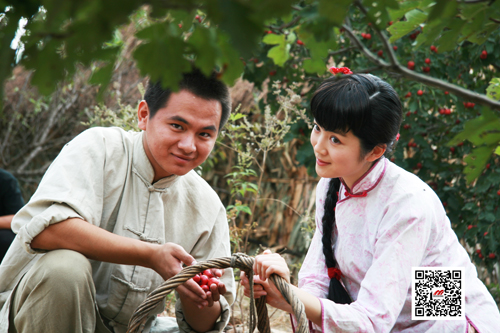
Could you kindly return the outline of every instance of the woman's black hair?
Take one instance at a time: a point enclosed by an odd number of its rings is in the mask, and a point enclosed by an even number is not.
[[[386,152],[390,152],[396,143],[396,139],[402,119],[402,106],[398,95],[389,84],[377,77],[369,74],[353,74],[340,77],[333,77],[325,80],[315,92],[311,102],[311,110],[317,124],[327,131],[332,131],[344,134],[350,131],[360,139],[362,151],[366,154],[379,145],[386,145]],[[338,193],[341,181],[337,178],[333,178],[330,182],[324,206],[324,215],[322,220],[323,234],[322,241],[326,264],[328,268],[336,268],[337,264],[333,249],[332,238],[335,227],[335,209],[338,198]],[[345,304],[351,303],[351,298],[339,279],[332,277],[330,282],[328,298],[336,303]]]

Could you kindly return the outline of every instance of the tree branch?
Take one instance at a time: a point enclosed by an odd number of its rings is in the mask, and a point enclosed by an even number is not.
[[[344,24],[343,27],[353,42],[369,60],[385,71],[394,72],[400,74],[406,79],[414,81],[449,92],[463,98],[468,101],[500,111],[500,102],[489,98],[486,95],[478,93],[450,83],[427,75],[421,74],[402,66],[397,59],[389,42],[386,36],[379,30],[375,24],[372,24],[372,28],[376,31],[376,33],[381,40],[389,55],[390,63],[382,60],[377,57],[368,49],[361,42],[352,31],[352,30]],[[362,12],[366,14],[366,10],[359,0],[355,2]]]

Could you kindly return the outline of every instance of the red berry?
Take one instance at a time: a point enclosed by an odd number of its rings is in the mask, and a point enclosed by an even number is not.
[[[468,230],[471,230],[473,227],[473,225],[468,225],[467,229],[468,227]]]
[[[303,45],[304,45],[303,41],[299,40],[296,41],[297,44],[302,46]]]
[[[422,90],[418,90],[417,93],[418,96],[422,96],[424,92]]]
[[[477,249],[476,252],[477,254],[481,254],[481,249]]]
[[[267,34],[271,34],[274,33],[270,30],[266,31]]]
[[[257,58],[253,58],[253,62],[257,64],[259,61],[259,59]]]
[[[486,169],[489,169],[490,167],[490,163],[486,164]]]
[[[406,125],[403,125],[403,128],[407,130],[408,129],[412,127],[408,124],[404,124]]]
[[[275,70],[273,70],[269,72],[269,75],[272,76],[276,75],[277,71]]]
[[[447,91],[445,91],[444,94],[447,95],[450,93]]]
[[[438,52],[437,47],[433,45],[432,44],[430,48],[431,50],[432,51],[436,53]]]
[[[379,57],[382,57],[383,55],[383,51],[381,50],[380,49],[377,53]]]
[[[465,143],[461,142],[456,145],[458,146],[463,146],[463,144]]]
[[[390,27],[393,23],[393,21],[389,21],[388,24]]]
[[[408,92],[405,96],[405,98],[408,98],[412,96],[411,92]]]
[[[209,277],[205,275],[201,275],[200,278],[200,285],[206,285],[209,279]]]
[[[458,119],[454,122],[457,124],[460,124],[461,121]]]
[[[365,33],[361,33],[361,37],[364,38],[365,38],[366,34]]]
[[[426,64],[430,64],[431,62],[432,61],[428,58],[426,58],[425,61]]]
[[[408,61],[407,65],[408,69],[413,70],[415,68],[415,64],[414,61]]]
[[[198,274],[194,276],[193,279],[196,283],[200,284],[201,278],[199,274]]]
[[[394,51],[397,51],[398,47],[394,45],[393,48]]]
[[[445,109],[444,111],[445,115],[450,115],[451,114],[451,110],[449,109]]]
[[[426,67],[422,67],[422,71],[425,72],[430,72],[430,67],[428,66],[424,66]]]
[[[451,154],[452,153],[456,152],[455,151],[455,147],[450,147]]]
[[[421,162],[417,163],[417,168],[420,169],[422,168],[422,164],[420,163]]]
[[[408,111],[406,114],[407,117],[411,116],[411,111]]]
[[[371,39],[371,34],[369,33],[367,33],[362,37],[368,40]]]
[[[493,253],[491,253],[487,256],[491,259],[493,259],[497,256]]]
[[[178,27],[181,28],[182,28],[182,24],[178,24]]]
[[[470,102],[469,105],[470,108],[474,108],[475,104],[475,103]]]
[[[207,269],[203,271],[203,275],[207,276],[209,278],[213,278],[214,276],[211,270],[209,269]]]
[[[481,253],[477,256],[481,259],[485,258],[484,257]]]
[[[445,113],[445,109],[440,108],[439,111],[440,114],[444,114]]]
[[[500,197],[500,190],[498,190],[497,192],[497,196],[498,194]]]
[[[442,203],[445,208],[447,206],[447,202],[444,202]]]
[[[209,286],[205,284],[206,285],[201,285],[201,288],[206,292],[208,292],[210,290]]]
[[[488,235],[488,231],[486,231],[486,233],[485,231],[483,235],[486,236]]]
[[[480,58],[484,60],[485,59],[487,58],[488,54],[486,50],[483,50],[480,56]]]
[[[201,19],[200,18],[200,15],[196,15],[195,18],[197,20]]]

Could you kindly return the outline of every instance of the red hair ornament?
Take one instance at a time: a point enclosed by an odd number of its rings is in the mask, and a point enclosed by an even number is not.
[[[341,68],[334,67],[330,67],[329,70],[331,73],[335,75],[340,73],[343,74],[353,74],[353,72],[347,67],[339,67]]]
[[[338,280],[342,277],[342,273],[341,273],[340,269],[331,267],[329,268],[328,269],[328,275],[330,279],[334,278]]]

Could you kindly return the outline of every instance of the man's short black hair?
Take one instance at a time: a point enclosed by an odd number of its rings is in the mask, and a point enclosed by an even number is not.
[[[210,75],[210,77],[206,77],[199,69],[193,68],[192,72],[183,73],[183,77],[179,84],[179,90],[186,90],[199,97],[209,100],[216,100],[220,102],[222,110],[219,126],[219,131],[227,121],[229,117],[231,109],[231,101],[228,88],[224,83],[217,79],[215,72]],[[161,80],[156,82],[149,82],[144,98],[148,105],[150,114],[150,118],[152,118],[160,108],[166,106],[172,91],[168,88],[164,89],[161,84]]]

